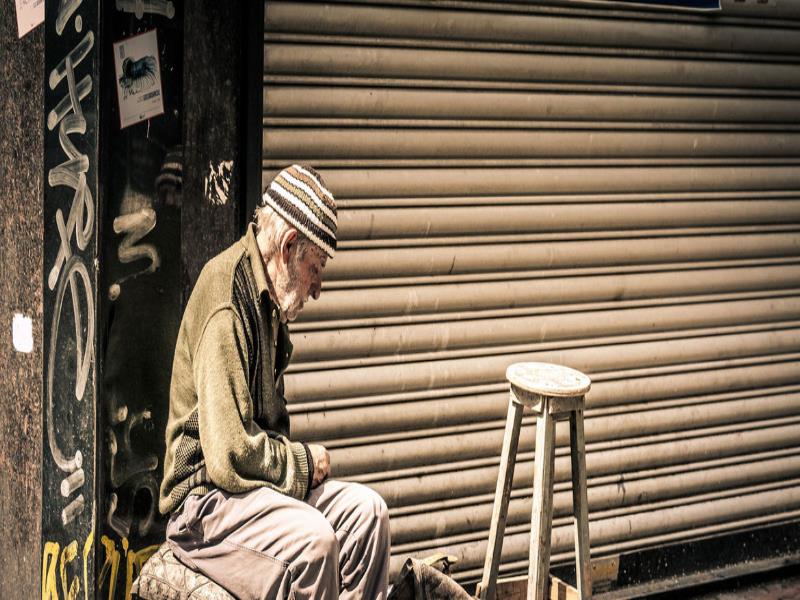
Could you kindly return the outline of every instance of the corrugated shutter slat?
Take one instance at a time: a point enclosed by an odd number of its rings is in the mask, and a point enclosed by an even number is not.
[[[393,573],[405,557],[443,551],[460,556],[456,578],[475,581],[483,564],[507,400],[506,366],[520,360],[559,362],[586,371],[594,381],[586,412],[592,554],[619,552],[800,519],[800,70],[800,14],[788,5],[768,20],[735,3],[715,17],[578,2],[376,2],[266,2],[263,182],[291,161],[318,167],[339,201],[339,252],[327,268],[322,299],[309,304],[292,332],[297,353],[286,378],[294,436],[331,447],[334,475],[367,483],[383,495],[392,511]],[[524,418],[501,572],[526,570],[535,422]],[[553,560],[570,559],[569,462],[566,429],[558,425]]]

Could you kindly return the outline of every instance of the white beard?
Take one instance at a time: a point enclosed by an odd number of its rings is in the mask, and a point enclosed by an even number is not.
[[[281,315],[281,320],[285,323],[295,320],[304,306],[304,300],[301,296],[297,283],[298,266],[295,262],[291,262],[288,267],[288,272],[281,286],[282,290],[278,293]]]
[[[281,311],[282,321],[286,322],[290,322],[296,319],[303,307],[304,303],[300,297],[299,293],[295,288],[286,292],[283,296],[280,307]]]

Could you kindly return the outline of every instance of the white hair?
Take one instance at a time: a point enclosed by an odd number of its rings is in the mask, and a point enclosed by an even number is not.
[[[297,233],[297,258],[302,259],[305,255],[307,251],[313,244],[301,231],[295,228],[271,207],[267,205],[256,207],[254,214],[254,220],[257,235],[263,231],[267,231],[267,244],[266,253],[264,258],[268,260],[278,253],[280,240],[285,233],[290,229],[296,229]]]

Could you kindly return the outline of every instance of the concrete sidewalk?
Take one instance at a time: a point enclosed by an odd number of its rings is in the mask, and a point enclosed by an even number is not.
[[[656,600],[739,600],[743,599],[752,600],[800,600],[800,566],[792,566],[777,570],[712,584],[661,594],[651,597]]]

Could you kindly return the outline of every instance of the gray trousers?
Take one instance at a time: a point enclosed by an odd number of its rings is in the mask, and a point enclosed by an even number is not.
[[[189,496],[181,509],[170,518],[167,528],[167,538],[174,554],[180,561],[218,583],[241,600],[344,599],[386,600],[387,595],[389,551],[389,527],[387,506],[377,493],[360,484],[329,480],[312,491],[307,501],[302,502],[266,488],[261,488],[242,494],[231,494],[221,490],[215,490],[203,496]]]

